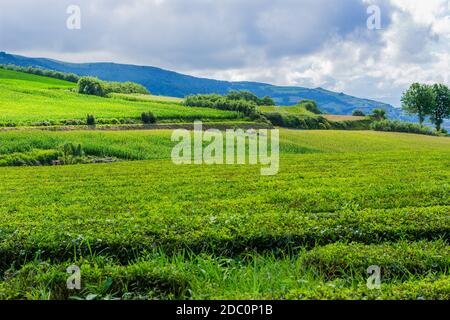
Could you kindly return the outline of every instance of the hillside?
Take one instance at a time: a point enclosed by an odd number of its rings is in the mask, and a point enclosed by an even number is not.
[[[224,111],[206,108],[189,108],[181,105],[180,101],[174,99],[150,96],[139,96],[114,94],[111,98],[104,98],[93,96],[81,95],[73,91],[77,84],[55,79],[18,72],[0,69],[0,126],[41,125],[45,123],[52,124],[62,124],[66,121],[76,122],[85,120],[87,114],[91,114],[104,123],[113,123],[121,121],[129,123],[139,119],[142,112],[153,112],[160,121],[167,122],[202,120],[207,121],[236,120],[239,116],[236,112]]]
[[[0,64],[13,64],[21,66],[31,66],[83,75],[95,76],[108,81],[131,81],[139,83],[148,88],[153,94],[166,96],[181,97],[192,94],[203,93],[212,93],[225,94],[231,90],[247,90],[253,92],[261,97],[270,96],[280,105],[295,105],[299,100],[306,99],[315,100],[321,109],[325,112],[331,114],[350,115],[354,109],[359,109],[368,113],[375,108],[382,108],[388,111],[389,115],[394,118],[401,118],[401,111],[387,104],[371,100],[358,98],[341,93],[332,92],[321,88],[311,89],[300,87],[286,87],[254,82],[233,82],[194,77],[154,67],[108,63],[84,63],[80,64],[63,62],[44,58],[31,58],[0,52]]]

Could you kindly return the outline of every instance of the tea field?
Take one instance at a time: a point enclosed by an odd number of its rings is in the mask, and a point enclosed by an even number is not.
[[[146,97],[121,95],[117,94],[106,98],[76,94],[75,90],[76,84],[55,79],[6,70],[0,68],[0,126],[19,126],[42,125],[42,123],[55,124],[60,124],[66,121],[78,121],[86,119],[87,114],[92,114],[98,120],[108,123],[117,123],[121,120],[139,119],[142,112],[152,112],[161,121],[226,120],[233,120],[240,117],[238,113],[204,108],[189,108],[182,106],[180,101],[176,99],[150,96]]]
[[[170,140],[171,131],[80,131],[60,132],[23,130],[0,132],[0,153],[4,155],[42,150],[56,150],[67,142],[80,143],[87,153],[122,158],[118,163],[28,167],[0,167],[0,299],[446,299],[450,299],[449,253],[450,209],[450,138],[361,131],[308,131],[280,130],[280,173],[274,176],[260,176],[259,166],[224,165],[220,166],[173,165],[169,157],[173,144]],[[82,291],[66,290],[66,268],[71,265],[81,266]],[[369,290],[366,285],[367,267],[377,264],[381,269],[381,289]]]

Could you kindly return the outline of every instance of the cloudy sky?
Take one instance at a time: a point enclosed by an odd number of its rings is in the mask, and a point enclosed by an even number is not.
[[[0,51],[33,56],[47,57],[74,62],[108,61],[156,66],[199,76],[229,80],[244,80],[268,82],[273,84],[318,87],[388,102],[398,106],[402,91],[413,81],[450,83],[450,0],[125,0],[0,0]],[[81,10],[81,29],[69,30],[67,26],[67,7],[77,5]],[[367,7],[377,5],[381,10],[381,29],[369,29]]]

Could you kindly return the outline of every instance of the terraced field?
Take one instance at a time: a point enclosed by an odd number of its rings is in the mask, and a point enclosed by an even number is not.
[[[200,108],[189,108],[182,106],[178,100],[160,97],[156,98],[152,96],[147,97],[114,95],[110,98],[103,98],[78,94],[74,92],[76,84],[59,80],[0,69],[0,126],[16,126],[31,125],[41,122],[47,122],[51,124],[59,124],[66,120],[85,120],[87,114],[92,114],[99,120],[110,122],[129,119],[139,119],[142,112],[152,111],[160,121],[228,120],[233,120],[240,117],[238,113],[212,109]]]
[[[66,299],[72,297],[95,299],[145,299],[149,298],[226,299],[450,299],[449,256],[450,206],[450,142],[449,138],[373,132],[281,130],[280,174],[264,178],[259,174],[260,166],[175,166],[169,159],[171,147],[170,131],[110,132],[53,132],[33,131],[1,132],[0,153],[9,153],[58,148],[66,142],[81,143],[87,151],[136,161],[106,164],[41,167],[0,168],[0,299]],[[66,289],[66,268],[73,264],[81,266],[83,290],[75,293]],[[381,290],[368,290],[366,269],[371,265],[380,265],[382,274]]]

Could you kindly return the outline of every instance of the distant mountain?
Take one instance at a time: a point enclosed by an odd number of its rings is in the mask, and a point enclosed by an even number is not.
[[[376,108],[385,109],[392,118],[402,118],[401,111],[388,104],[371,100],[358,98],[341,93],[337,93],[320,88],[312,89],[300,87],[286,87],[254,82],[233,82],[194,77],[154,67],[107,63],[69,63],[43,58],[32,58],[0,52],[0,64],[13,64],[21,66],[30,66],[77,74],[83,76],[94,76],[104,80],[113,81],[131,81],[142,84],[150,90],[153,94],[180,97],[192,94],[205,93],[212,93],[225,94],[231,90],[248,90],[261,97],[270,95],[279,105],[293,105],[303,99],[311,99],[316,101],[321,109],[327,113],[347,115],[351,114],[353,110],[360,109],[367,113]]]

